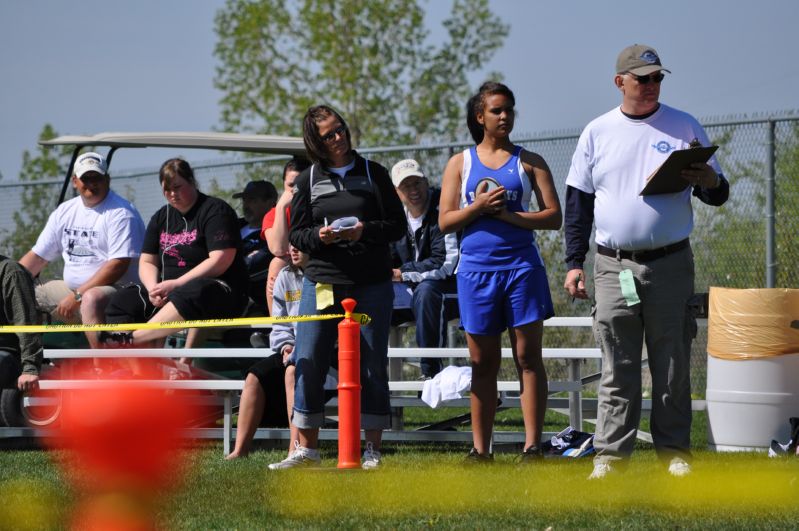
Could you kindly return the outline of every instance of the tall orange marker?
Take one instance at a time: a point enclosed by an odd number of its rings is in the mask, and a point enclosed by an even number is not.
[[[360,468],[360,399],[361,395],[360,374],[360,326],[358,322],[352,319],[352,313],[356,305],[355,299],[344,299],[341,303],[345,311],[345,318],[338,324],[339,360],[338,406],[339,420],[339,452],[338,469]]]

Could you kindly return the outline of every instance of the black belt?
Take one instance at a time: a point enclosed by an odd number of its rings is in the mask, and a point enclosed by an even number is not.
[[[614,258],[631,260],[637,262],[646,262],[658,259],[667,256],[683,249],[689,246],[689,238],[683,240],[657,249],[635,251],[619,250],[609,248],[601,245],[597,245],[597,252],[602,255]]]

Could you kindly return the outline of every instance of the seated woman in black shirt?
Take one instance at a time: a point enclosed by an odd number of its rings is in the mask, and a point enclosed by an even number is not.
[[[247,305],[247,273],[241,250],[241,240],[235,211],[223,200],[205,195],[199,191],[192,169],[186,161],[175,158],[166,161],[160,169],[159,179],[167,204],[153,215],[147,227],[139,265],[140,284],[121,289],[112,299],[106,310],[107,323],[119,323],[158,322],[240,317]],[[164,338],[172,333],[172,328],[101,334],[101,340],[108,344],[141,344]]]

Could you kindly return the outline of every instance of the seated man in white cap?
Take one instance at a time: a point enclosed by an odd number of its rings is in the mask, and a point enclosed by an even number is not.
[[[50,216],[35,245],[18,261],[36,278],[47,264],[61,256],[64,262],[63,279],[36,284],[36,302],[42,310],[51,314],[55,320],[70,323],[98,324],[104,322],[104,311],[110,297],[120,285],[137,280],[138,261],[144,234],[144,222],[133,204],[110,190],[110,179],[105,158],[96,153],[88,152],[79,156],[75,164],[71,182],[78,196],[61,204]],[[86,332],[91,348],[99,347],[95,332]]]
[[[391,248],[394,265],[395,311],[402,308],[410,308],[416,324],[416,341],[419,348],[440,348],[446,346],[446,316],[443,295],[456,293],[455,270],[459,255],[457,238],[455,234],[443,235],[438,226],[439,189],[431,188],[418,162],[407,158],[395,164],[391,171],[392,181],[403,204],[408,222],[408,232],[403,238],[391,244]],[[422,358],[420,366],[423,378],[433,378],[442,368],[441,358]]]

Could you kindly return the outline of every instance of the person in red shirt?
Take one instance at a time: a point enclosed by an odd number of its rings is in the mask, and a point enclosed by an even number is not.
[[[289,253],[289,243],[288,236],[289,232],[290,206],[294,190],[294,180],[303,170],[310,166],[310,162],[305,157],[294,157],[284,165],[283,174],[284,189],[275,207],[268,211],[264,217],[262,223],[261,238],[267,242],[269,250],[274,256],[269,265],[266,288],[266,297],[269,314],[272,314],[273,289],[275,280],[280,270],[290,264]]]

